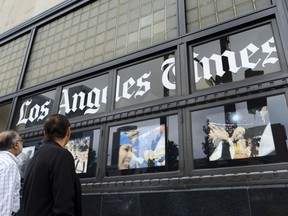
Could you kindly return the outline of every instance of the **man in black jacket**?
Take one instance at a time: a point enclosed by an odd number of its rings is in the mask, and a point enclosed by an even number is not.
[[[70,136],[70,124],[68,120],[65,116],[58,114],[47,117],[44,126],[44,136],[43,143],[30,162],[27,168],[24,181],[23,190],[23,200],[24,216],[55,216],[59,215],[64,216],[82,216],[81,201],[81,186],[75,171],[74,159],[68,150],[63,147],[68,143]]]

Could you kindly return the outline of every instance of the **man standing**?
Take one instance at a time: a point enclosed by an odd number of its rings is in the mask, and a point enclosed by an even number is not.
[[[59,215],[64,216],[82,216],[81,201],[81,188],[80,183],[75,171],[74,159],[70,152],[63,147],[68,143],[70,136],[70,124],[68,120],[65,116],[58,114],[48,116],[44,124],[44,136],[43,143],[30,162],[27,168],[24,181],[23,190],[23,200],[24,216],[55,216]]]
[[[21,179],[18,167],[17,160],[16,156],[22,152],[23,145],[23,141],[20,136],[18,132],[10,130],[12,131],[5,131],[0,134],[0,216],[8,216],[15,215],[18,210],[19,210],[20,206],[20,193],[19,195],[20,187],[20,183]]]

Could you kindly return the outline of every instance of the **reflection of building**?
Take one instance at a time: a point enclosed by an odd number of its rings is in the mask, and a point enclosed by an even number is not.
[[[86,86],[82,85],[80,86],[75,86],[67,89],[68,91],[69,104],[64,98],[62,98],[62,102],[64,103],[68,103],[69,110],[69,114],[65,113],[65,109],[62,108],[61,112],[60,113],[67,116],[69,118],[71,118],[79,116],[84,115],[84,113],[87,108],[79,108],[82,106],[86,106],[87,102],[87,94],[92,90]],[[73,110],[74,107],[77,110]]]
[[[17,115],[17,117],[13,119],[13,124],[15,124],[18,126],[14,129],[20,130],[26,128],[43,125],[43,119],[48,115],[52,113],[52,109],[54,104],[54,100],[44,95],[40,94],[41,95],[33,96],[33,98],[29,98],[24,100],[19,103],[19,110],[16,115]]]
[[[37,100],[39,104],[45,101],[44,97],[36,97],[48,91],[53,93],[53,105],[47,107],[53,113],[57,113],[63,90],[70,86],[76,86],[69,89],[69,97],[71,104],[74,93],[88,92],[92,89],[91,82],[86,85],[86,81],[107,76],[107,83],[100,88],[101,94],[100,102],[108,105],[100,112],[84,115],[85,109],[77,109],[67,115],[70,119],[73,133],[79,133],[85,137],[85,132],[98,131],[97,135],[92,133],[88,161],[94,161],[87,168],[87,173],[79,173],[83,187],[84,215],[95,213],[95,215],[123,215],[131,212],[135,215],[151,215],[151,208],[157,215],[264,215],[288,215],[288,208],[286,202],[288,197],[287,144],[286,138],[288,117],[287,108],[287,45],[288,41],[287,24],[288,4],[286,0],[205,1],[187,0],[140,1],[128,0],[115,1],[72,0],[63,2],[59,5],[8,31],[0,33],[0,107],[8,106],[10,111],[0,119],[3,128],[16,128],[15,123],[19,118],[19,103],[28,97]],[[117,166],[119,151],[112,152],[111,128],[159,118],[168,118],[173,116],[166,125],[166,151],[165,166],[158,166],[149,173],[139,169],[124,174],[118,171]],[[207,119],[197,116],[201,111],[203,116],[208,116],[212,113],[220,113],[222,127],[228,129],[230,139],[236,127],[246,128],[244,139],[256,146],[253,150],[254,160],[239,159],[235,160],[207,161],[201,145],[205,141],[203,129]],[[242,125],[234,125],[231,116],[236,110],[247,108],[246,102],[258,98],[274,98],[269,106],[269,120],[276,151],[259,157],[260,137],[265,129],[252,113]],[[34,121],[19,129],[25,141],[30,142],[41,139],[43,134],[41,121]],[[173,68],[168,64],[165,69],[170,69],[166,79],[171,82],[168,87],[163,85],[162,59],[166,60],[171,56],[175,57],[175,64]],[[117,75],[124,75],[119,85],[117,87]],[[107,166],[110,162],[114,174],[110,175]],[[23,5],[29,5],[30,1],[22,0]],[[116,98],[121,96],[123,100],[116,103]],[[100,147],[93,146],[97,139]],[[218,112],[217,108],[227,106]],[[209,203],[209,209],[202,203]],[[120,145],[115,137],[115,145]],[[107,91],[101,91],[108,86]],[[97,166],[95,160],[97,151]],[[101,101],[105,97],[108,101]]]
[[[52,99],[42,95],[37,95],[39,96],[33,97],[31,104],[30,104],[28,109],[32,110],[30,109],[32,108],[36,105],[38,105],[40,107],[45,103],[48,101],[52,101],[48,104],[50,105],[45,106],[46,109],[51,110],[52,110],[54,100],[52,100]],[[26,127],[30,127],[34,126],[43,125],[43,121],[36,120],[32,122],[30,121],[27,122]],[[30,116],[26,116],[27,118]],[[39,112],[41,113],[44,111],[40,112],[42,111]],[[28,112],[29,113],[32,111]]]

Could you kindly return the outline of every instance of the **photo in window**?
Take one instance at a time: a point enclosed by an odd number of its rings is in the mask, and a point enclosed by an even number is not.
[[[285,99],[283,95],[264,98],[260,98],[238,103],[221,106],[193,112],[191,117],[192,127],[193,153],[195,168],[202,168],[241,165],[257,164],[278,162],[287,160],[287,120],[287,107]]]
[[[178,142],[177,123],[174,122],[174,125],[169,124],[171,118],[176,118],[176,116],[171,117],[166,118],[166,117],[138,122],[130,124],[110,128],[110,135],[107,166],[107,175],[120,175],[141,173],[150,172],[156,172],[178,170]],[[171,131],[173,127],[175,131]]]
[[[75,167],[76,173],[85,173],[87,172],[88,158],[90,142],[90,137],[88,136],[86,137],[84,137],[72,139],[71,138],[65,147],[69,150],[73,157],[75,162]]]
[[[248,78],[280,71],[280,64],[276,46],[276,42],[270,25],[265,25],[235,34],[222,37],[216,40],[193,47],[193,62],[191,62],[191,68],[193,68],[194,78],[194,82],[196,86],[196,90],[199,90],[227,83],[239,81]]]
[[[114,141],[119,140],[118,146],[119,150],[118,159],[118,169],[120,170],[134,168],[143,168],[161,166],[165,165],[165,125],[150,125],[146,127],[138,129],[136,125],[133,130],[133,127],[127,130],[125,126],[120,128],[119,132],[116,132],[116,136],[119,136],[118,139],[115,137]],[[142,145],[139,145],[141,141]],[[117,142],[114,143],[117,145]]]
[[[81,177],[94,177],[96,173],[97,159],[97,153],[99,145],[100,131],[101,130],[96,130],[92,131],[88,131],[75,133],[72,133],[69,141],[65,147],[65,148],[69,150],[72,155],[74,159],[75,169],[76,173]]]

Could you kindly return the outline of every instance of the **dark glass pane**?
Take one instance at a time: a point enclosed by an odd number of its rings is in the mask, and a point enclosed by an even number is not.
[[[62,95],[60,104],[59,109],[59,113],[65,115],[69,118],[91,114],[100,113],[105,111],[106,107],[107,99],[108,79],[108,75],[102,75],[104,76],[97,77],[64,87],[62,91]]]
[[[13,128],[17,130],[28,128],[35,126],[43,125],[45,118],[51,113],[55,98],[55,91],[51,91],[49,92],[48,92],[37,95],[27,98],[20,99],[20,101],[17,106],[16,111],[15,118],[13,118]]]
[[[175,60],[174,54],[169,54],[162,57],[157,58],[135,65],[118,70],[117,75],[116,93],[115,100],[115,108],[120,108],[129,106],[150,101],[152,101],[175,95],[176,93]]]
[[[99,145],[100,137],[100,130],[98,129],[99,130],[80,132],[71,134],[70,140],[66,146],[65,147],[70,151],[74,158],[75,164],[76,173],[78,173],[79,177],[84,178],[91,177],[95,177],[96,175],[96,170],[98,154],[97,155]]]
[[[129,175],[143,173],[147,173],[164,172],[178,170],[179,153],[178,123],[177,114],[173,116],[164,117],[148,120],[112,127],[110,128],[109,139],[109,143],[106,176],[123,175]]]
[[[193,48],[193,59],[194,77],[194,81],[196,85],[196,90],[199,90],[226,83],[239,81],[248,78],[280,71],[280,65],[272,30],[270,25],[266,25],[233,35],[221,37],[217,40],[194,47]]]
[[[230,166],[238,166],[258,164],[275,163],[288,160],[287,141],[288,117],[288,111],[286,101],[284,95],[279,95],[271,97],[256,99],[207,109],[193,112],[191,117],[192,127],[193,154],[194,164],[195,168],[206,168]]]
[[[1,119],[0,122],[0,131],[2,131],[6,129],[7,124],[9,115],[11,108],[11,103],[7,104],[0,106]]]
[[[25,174],[26,168],[30,160],[34,155],[37,150],[39,149],[41,144],[42,144],[42,140],[37,140],[35,141],[25,141],[23,144],[23,149],[21,153],[17,156],[18,160],[18,161],[19,170],[21,175],[22,181],[25,176]]]

